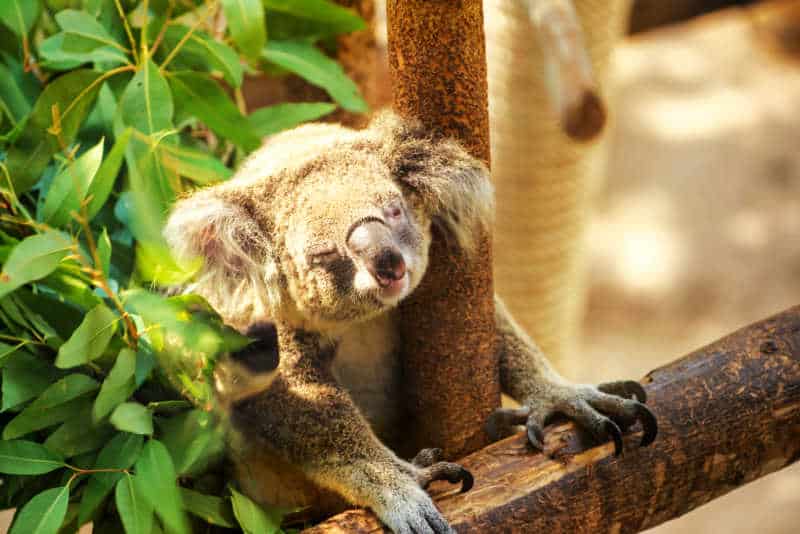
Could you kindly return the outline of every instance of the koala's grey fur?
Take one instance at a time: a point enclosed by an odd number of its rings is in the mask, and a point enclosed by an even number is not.
[[[230,181],[197,192],[177,203],[164,233],[178,258],[204,257],[204,268],[188,290],[204,295],[228,323],[244,331],[261,322],[275,323],[281,355],[277,375],[269,388],[231,406],[232,444],[239,483],[257,501],[288,507],[311,506],[330,511],[341,505],[339,498],[370,508],[395,532],[451,532],[423,488],[432,478],[467,478],[456,464],[403,461],[381,442],[393,442],[401,430],[402,397],[393,307],[415,289],[426,271],[433,224],[466,253],[474,252],[476,233],[492,224],[492,191],[486,168],[452,140],[433,137],[418,124],[385,112],[363,132],[327,124],[309,124],[276,136],[255,152]],[[496,317],[502,387],[525,406],[518,410],[499,410],[489,425],[498,434],[517,424],[527,424],[530,441],[541,449],[544,421],[556,411],[569,416],[601,438],[613,437],[618,450],[621,446],[620,429],[603,412],[625,427],[640,419],[646,424],[644,443],[654,438],[655,422],[640,402],[627,398],[634,394],[643,401],[642,389],[627,381],[598,387],[570,384],[558,375],[497,300]]]

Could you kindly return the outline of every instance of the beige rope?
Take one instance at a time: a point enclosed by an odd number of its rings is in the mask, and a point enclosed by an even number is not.
[[[585,299],[584,238],[592,193],[602,182],[602,142],[590,145],[580,144],[568,138],[561,127],[547,92],[543,57],[525,6],[518,0],[485,0],[487,55],[489,78],[492,155],[492,172],[497,190],[497,213],[494,243],[496,289],[519,322],[556,363],[576,347]],[[603,91],[611,47],[623,32],[628,14],[628,0],[575,0],[575,6],[582,23],[595,77]],[[609,118],[613,120],[613,107],[609,106]]]

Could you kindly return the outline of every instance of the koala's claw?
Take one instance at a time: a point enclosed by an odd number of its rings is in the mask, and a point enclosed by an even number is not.
[[[646,403],[647,399],[647,394],[643,387],[639,382],[631,380],[624,380],[600,384],[596,387],[601,392],[629,399],[633,397],[641,403]]]
[[[569,386],[556,389],[549,399],[539,400],[531,405],[518,408],[502,408],[495,411],[487,422],[486,429],[491,439],[499,439],[510,434],[516,426],[525,425],[529,442],[537,450],[544,450],[544,436],[542,430],[547,420],[555,414],[562,414],[575,421],[577,425],[587,431],[598,441],[603,442],[611,439],[614,443],[614,456],[621,455],[623,448],[623,432],[638,421],[642,424],[643,432],[640,446],[647,446],[653,442],[657,434],[657,421],[653,413],[643,403],[646,398],[646,393],[639,383],[631,381],[620,381],[603,384],[597,387],[585,386]]]
[[[421,450],[411,462],[417,468],[416,473],[416,477],[419,484],[422,488],[427,488],[434,480],[446,480],[453,484],[461,482],[462,486],[460,492],[464,493],[470,490],[474,484],[474,479],[471,473],[460,465],[455,463],[440,461],[444,454],[441,448],[430,448]]]

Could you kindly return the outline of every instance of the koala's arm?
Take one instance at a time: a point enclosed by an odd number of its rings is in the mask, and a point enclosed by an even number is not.
[[[330,368],[334,349],[325,345],[317,334],[294,331],[279,333],[281,357],[278,376],[268,390],[256,398],[237,405],[232,411],[232,425],[254,447],[262,447],[285,462],[298,467],[308,479],[322,487],[335,491],[354,504],[371,508],[394,532],[418,532],[453,533],[423,488],[433,479],[461,480],[466,487],[472,478],[459,465],[440,462],[429,453],[420,457],[423,461],[406,462],[400,459],[379,441],[347,393],[336,382]]]
[[[523,406],[518,409],[501,408],[492,415],[488,424],[489,433],[497,438],[509,433],[515,425],[525,425],[530,443],[540,450],[544,448],[543,428],[550,417],[556,414],[561,414],[573,420],[600,441],[614,439],[616,455],[622,451],[622,431],[641,420],[644,431],[641,445],[648,445],[656,437],[657,425],[654,415],[645,407],[646,394],[640,384],[634,381],[622,381],[603,384],[596,386],[569,383],[555,371],[541,351],[530,338],[516,323],[500,299],[495,296],[495,314],[497,345],[500,360],[501,386],[504,392],[519,402]]]

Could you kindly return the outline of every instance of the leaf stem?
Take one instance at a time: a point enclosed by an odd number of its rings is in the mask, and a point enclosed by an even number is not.
[[[121,5],[120,0],[114,0],[118,13],[122,22],[130,44],[134,60],[138,65],[139,61],[139,58],[135,40],[130,26],[127,19],[126,15]]]
[[[196,30],[217,11],[218,4],[216,0],[211,3],[205,15],[205,16],[199,18],[179,41],[160,66],[160,69],[163,74],[166,68]]]

